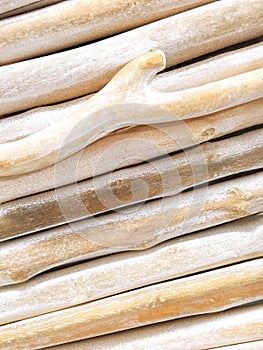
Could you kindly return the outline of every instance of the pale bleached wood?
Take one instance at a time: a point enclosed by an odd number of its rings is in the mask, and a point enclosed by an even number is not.
[[[217,55],[214,57],[164,73],[159,74],[154,78],[153,83],[154,87],[163,91],[176,90],[182,90],[195,87],[246,72],[263,67],[263,45],[260,41],[259,43],[228,52]],[[73,111],[75,106],[79,106],[92,96],[93,94],[68,102],[52,106],[36,108],[27,112],[15,115],[11,117],[0,119],[0,143],[14,141],[32,134],[57,121],[61,121],[66,116]]]
[[[64,1],[54,6],[49,6],[36,12],[24,14],[18,18],[16,17],[2,21],[0,24],[0,43],[2,43],[0,50],[0,64],[8,64],[58,51],[66,48],[72,46],[103,38],[144,25],[208,3],[214,2],[216,0],[151,0],[128,1],[118,0],[73,0],[69,1]]]
[[[66,308],[155,283],[195,273],[217,267],[263,256],[263,215],[255,215],[192,235],[186,238],[176,239],[144,251],[118,254],[111,256],[39,276],[27,282],[13,286],[0,289],[0,324],[4,324]],[[21,262],[21,266],[25,263],[29,264],[31,262]],[[11,258],[8,263],[12,267]],[[13,282],[21,282],[21,279]]]
[[[175,195],[193,186],[247,171],[255,170],[262,168],[263,138],[263,128],[216,142],[208,142],[196,148],[154,161],[126,169],[119,170],[109,174],[65,187],[58,190],[53,190],[19,199],[1,205],[0,210],[1,215],[0,226],[1,235],[7,235],[12,232],[13,237],[57,226],[111,210],[123,207],[127,205],[136,203],[155,198]],[[105,154],[100,163],[106,162],[113,152]],[[85,213],[79,210],[80,197],[84,207],[87,209]],[[57,178],[61,173],[65,176],[64,169],[57,169]],[[138,146],[143,150],[143,145],[137,141]],[[65,211],[71,215],[64,216]]]
[[[244,343],[243,343],[232,345],[222,347],[212,348],[210,350],[214,349],[223,350],[262,350],[263,348],[263,340],[259,340],[259,341]]]
[[[144,350],[149,348],[149,344],[154,344],[154,350],[202,350],[217,346],[221,346],[243,342],[254,341],[262,339],[263,329],[263,304],[255,306],[240,307],[222,312],[185,318],[180,320],[166,322],[133,330],[122,332],[74,343],[48,348],[50,350],[103,350],[107,349],[116,350]],[[257,347],[252,350],[257,350],[262,349]]]
[[[0,327],[0,349],[9,350],[16,350],[21,348],[34,349],[61,344],[73,341],[95,337],[101,335],[138,327],[159,322],[188,316],[225,310],[232,307],[259,300],[263,298],[263,259],[258,259],[190,277],[186,277],[178,280],[158,284],[85,304],[5,325]]]
[[[258,173],[187,192],[179,195],[136,206],[118,213],[112,213],[95,218],[73,223],[43,232],[6,242],[0,244],[0,270],[1,284],[11,284],[17,281],[26,279],[50,268],[103,255],[130,250],[137,250],[149,248],[159,243],[181,235],[210,227],[261,212],[263,211],[263,172]],[[12,238],[12,232],[7,232],[1,236],[2,240]],[[64,215],[69,217],[70,213],[64,210]],[[83,210],[80,204],[79,209]]]
[[[27,11],[28,8],[31,9],[39,8],[43,6],[50,5],[50,4],[63,0],[1,0],[0,3],[0,14],[9,15],[9,14],[13,14],[17,13],[15,12],[17,9],[18,13],[23,13],[23,10]]]
[[[41,170],[14,177],[0,178],[0,202],[6,202],[21,197],[51,189],[57,186],[61,186],[108,172],[123,167],[186,148],[202,142],[262,123],[263,117],[263,113],[262,108],[263,100],[259,99],[246,104],[229,109],[207,116],[184,121],[185,124],[178,122],[154,125],[150,126],[139,126],[118,131],[88,146],[85,150],[78,153],[59,163],[58,165],[61,170],[58,175],[56,166],[47,167]],[[64,107],[57,110],[55,106],[50,110],[43,110],[45,116],[51,117],[50,124],[53,117],[64,118]],[[33,117],[38,117],[37,121],[44,119],[41,111],[35,115],[32,111]],[[10,127],[3,128],[7,133],[12,135],[11,130],[13,123],[11,122]],[[29,118],[29,126],[34,130],[31,120]],[[22,123],[27,124],[27,120],[22,119]],[[65,108],[65,109],[70,112],[71,106]],[[17,127],[21,127],[20,122]],[[106,155],[107,161],[104,160]]]
[[[197,87],[179,91],[164,92],[152,87],[152,81],[155,75],[165,67],[166,61],[163,51],[153,50],[138,57],[130,62],[116,74],[112,80],[100,91],[64,119],[26,137],[12,142],[8,142],[0,145],[0,176],[17,175],[44,168],[54,164],[81,150],[88,145],[113,131],[128,126],[166,122],[198,117],[225,109],[263,97],[263,68],[241,74]]]
[[[244,0],[222,0],[158,21],[96,43],[72,50],[14,64],[0,67],[0,77],[1,115],[10,113],[85,95],[100,90],[122,66],[135,57],[152,49],[162,49],[166,54],[168,67],[225,47],[240,42],[258,37],[263,34],[262,22],[263,4],[261,0],[252,0],[248,2]]]

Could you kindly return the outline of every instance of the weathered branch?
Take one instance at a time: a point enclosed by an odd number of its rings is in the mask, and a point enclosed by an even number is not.
[[[132,59],[152,49],[160,49],[164,51],[167,57],[167,66],[169,67],[185,61],[216,50],[263,35],[262,20],[263,4],[261,0],[222,0],[141,27],[90,45],[60,53],[1,67],[0,74],[1,115],[78,97],[101,89],[114,75],[119,69]]]
[[[221,141],[205,143],[199,147],[138,166],[124,169],[76,184],[23,198],[3,204],[0,209],[2,213],[0,223],[0,231],[3,236],[8,236],[11,231],[13,237],[60,225],[65,223],[82,219],[86,217],[147,200],[167,196],[175,195],[193,186],[239,173],[262,168],[263,136],[263,128]],[[111,148],[98,162],[98,169],[100,163],[104,164],[112,155]],[[69,172],[65,172],[64,168],[57,167],[56,177],[66,177]],[[137,147],[144,149],[144,143],[137,142]],[[81,204],[85,210],[80,210]],[[65,211],[71,214],[65,216]]]
[[[49,350],[103,350],[107,349],[116,350],[135,350],[133,349],[143,350],[149,348],[149,339],[155,350],[183,350],[201,350],[213,347],[243,342],[254,341],[262,339],[263,326],[263,305],[235,308],[234,309],[209,315],[196,316],[179,320],[162,323],[129,331],[118,333],[84,341],[49,348]],[[252,350],[258,350],[262,348],[256,346]],[[254,343],[258,345],[259,341]],[[239,349],[245,350],[245,347]]]
[[[143,206],[135,206],[126,212],[114,213],[75,223],[7,242],[2,243],[0,247],[0,273],[2,284],[9,284],[29,277],[51,268],[86,259],[127,250],[138,250],[148,248],[169,239],[244,217],[263,211],[263,191],[262,186],[263,174],[262,172],[187,192],[180,195],[148,203]],[[8,231],[1,236],[1,240],[12,238],[12,232]],[[31,259],[29,264],[24,263],[22,268],[21,262],[25,262]],[[70,215],[65,209],[65,216]]]
[[[5,325],[0,327],[0,349],[9,350],[21,349],[21,345],[29,349],[38,349],[52,345],[56,345],[106,334],[182,317],[225,310],[232,307],[259,300],[263,298],[263,259],[258,259],[190,277],[158,284],[85,304]]]
[[[155,0],[150,2],[146,0],[134,1],[113,0],[109,1],[95,0],[97,1],[75,0],[61,2],[55,6],[49,6],[34,13],[25,14],[17,19],[17,17],[0,22],[0,40],[3,44],[0,50],[0,65],[12,63],[58,51],[66,48],[72,46],[103,38],[147,24],[178,13],[215,1],[215,0],[190,0],[179,1]]]

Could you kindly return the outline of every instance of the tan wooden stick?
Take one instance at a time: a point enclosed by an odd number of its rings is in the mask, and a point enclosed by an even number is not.
[[[262,168],[263,136],[263,128],[224,140],[205,143],[201,146],[175,155],[127,169],[123,169],[103,176],[59,189],[33,195],[3,204],[0,209],[2,213],[0,223],[0,231],[4,236],[11,232],[14,237],[63,224],[71,221],[75,221],[86,217],[147,200],[167,196],[175,195],[195,185],[226,177],[230,175]],[[112,154],[112,149],[101,158],[100,162],[104,164]],[[57,177],[62,172],[64,176],[64,169],[57,169]],[[80,201],[87,210],[80,210]],[[65,210],[71,214],[65,217]],[[143,143],[141,149],[143,150]]]
[[[24,14],[23,16],[5,20],[0,23],[0,40],[3,44],[0,50],[0,65],[22,61],[22,60],[58,51],[71,46],[103,38],[147,24],[208,3],[214,2],[216,0],[186,0],[182,1],[152,0],[154,1],[143,0],[130,2],[121,0],[94,0],[90,1],[82,0],[74,0],[72,1],[64,1],[54,6],[49,6],[42,9],[37,12]]]
[[[137,205],[126,212],[114,213],[79,222],[7,242],[0,244],[0,270],[1,284],[11,284],[17,281],[28,279],[29,277],[51,268],[86,259],[127,250],[136,250],[145,249],[172,238],[227,222],[263,211],[263,192],[262,188],[263,172],[252,175],[224,182],[184,193],[184,194],[146,204],[142,207]],[[0,239],[7,239],[12,237],[12,232],[6,232]],[[65,210],[65,215],[69,214]]]
[[[154,350],[202,350],[217,346],[221,346],[243,342],[254,341],[262,339],[263,327],[263,304],[254,306],[235,308],[227,311],[199,316],[190,317],[184,319],[162,323],[133,330],[113,334],[70,344],[67,344],[49,348],[49,350],[103,350],[107,349],[116,350],[144,350],[148,348],[150,344],[154,344]],[[256,346],[253,350],[260,350]],[[245,350],[246,347],[240,349]]]
[[[4,324],[66,308],[151,284],[179,277],[217,267],[263,256],[263,244],[262,240],[263,228],[263,215],[258,215],[239,220],[180,239],[176,239],[150,249],[140,252],[124,253],[111,256],[39,276],[27,282],[17,285],[2,289],[0,293],[0,324]],[[7,263],[7,270],[12,264],[11,258]],[[21,270],[24,264],[29,264],[29,261],[21,262]],[[21,279],[13,282],[21,282]]]
[[[43,7],[57,2],[62,1],[63,0],[1,0],[0,7],[0,13],[4,16],[6,16],[18,14],[34,9]]]
[[[244,47],[240,49],[221,54],[181,68],[157,75],[153,81],[154,88],[165,91],[174,90],[182,90],[199,86],[211,82],[219,80],[260,68],[263,66],[263,45],[260,41],[260,43]],[[17,140],[32,134],[55,122],[60,121],[74,110],[74,107],[82,104],[92,96],[93,94],[68,102],[52,106],[36,108],[27,112],[15,115],[11,117],[0,119],[0,144],[3,143]]]
[[[240,42],[258,37],[263,34],[262,21],[262,14],[263,4],[261,0],[252,0],[248,2],[244,0],[222,0],[158,21],[96,43],[69,51],[1,67],[0,74],[1,115],[10,113],[85,95],[99,90],[108,82],[119,69],[132,59],[152,49],[162,49],[166,54],[168,67],[225,47]]]
[[[0,327],[0,349],[9,350],[21,349],[22,346],[30,350],[98,336],[101,335],[177,318],[188,316],[225,310],[232,307],[259,300],[263,298],[263,259],[243,263],[198,275],[177,280],[158,284],[85,304],[5,325]]]
[[[90,145],[84,150],[58,164],[60,171],[58,176],[57,167],[53,166],[19,176],[0,179],[0,202],[6,202],[21,197],[40,192],[95,176],[123,167],[131,165],[194,145],[218,137],[261,123],[263,115],[262,108],[263,99],[259,99],[233,108],[204,117],[196,118],[190,120],[186,120],[184,124],[178,122],[154,125],[150,126],[139,126],[122,130],[116,133],[113,133],[102,139]],[[54,111],[48,111],[48,115],[52,118],[56,115],[57,111],[54,107]],[[9,133],[13,125],[12,122],[10,128],[5,130]],[[63,117],[63,109],[61,109],[60,117]],[[40,112],[37,120],[41,119],[42,116]],[[106,157],[107,156],[107,161],[100,161]]]
[[[263,340],[259,340],[259,341],[244,343],[243,343],[232,345],[221,347],[214,348],[212,349],[225,350],[262,350],[263,348]]]
[[[172,92],[163,92],[152,87],[151,82],[156,73],[165,67],[165,57],[162,51],[150,51],[127,64],[105,87],[72,113],[60,122],[55,123],[29,136],[17,141],[0,144],[0,176],[17,175],[46,167],[66,158],[113,131],[131,125],[158,123],[197,117],[235,106],[259,98],[263,97],[263,68],[211,83],[206,84],[195,88]]]

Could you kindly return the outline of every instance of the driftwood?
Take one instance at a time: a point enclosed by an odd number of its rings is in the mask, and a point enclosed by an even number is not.
[[[62,1],[63,0],[1,0],[0,5],[0,19],[10,16],[12,16],[24,13],[28,11],[31,11],[49,5]]]
[[[262,350],[263,348],[263,340],[259,340],[259,341],[244,343],[243,343],[232,345],[221,347],[214,348],[212,349],[225,350]]]
[[[263,34],[262,21],[262,14],[263,4],[261,0],[224,0],[199,7],[193,10],[182,13],[101,41],[79,48],[56,54],[1,67],[0,74],[1,115],[82,96],[99,90],[113,77],[116,72],[130,60],[151,49],[160,49],[164,51],[167,57],[167,66],[169,67],[185,61],[217,50],[234,44],[258,37]]]
[[[263,68],[192,88],[180,91],[163,92],[152,87],[151,83],[154,76],[165,67],[165,57],[163,51],[158,50],[146,53],[133,60],[120,70],[106,86],[66,118],[22,139],[0,145],[0,176],[17,175],[46,167],[66,158],[113,131],[125,127],[133,125],[159,123],[198,117],[228,108],[263,97]]]
[[[180,195],[155,201],[141,206],[134,206],[125,212],[113,213],[75,223],[0,244],[0,268],[1,284],[10,284],[30,277],[53,267],[121,251],[146,249],[166,240],[188,233],[193,232],[254,214],[263,211],[263,191],[262,187],[263,172],[243,177],[187,192]],[[0,239],[12,238],[12,232],[8,231]],[[65,216],[70,215],[65,209]]]
[[[26,14],[17,18],[8,19],[0,23],[0,41],[2,45],[0,52],[0,64],[5,64],[17,62],[30,58],[54,52],[71,46],[96,40],[129,30],[154,21],[215,1],[216,0],[188,0],[180,1],[154,0],[149,2],[148,0],[132,1],[131,2],[120,0],[107,1],[103,0],[91,1],[79,0],[61,2],[55,6],[50,6],[33,13]]]
[[[238,136],[215,142],[204,143],[202,146],[179,153],[173,156],[167,157],[131,168],[119,170],[110,174],[59,189],[33,195],[3,204],[0,209],[2,213],[0,223],[0,232],[4,235],[11,231],[13,236],[17,236],[60,225],[71,221],[75,221],[89,216],[143,201],[159,197],[175,195],[195,185],[247,171],[258,169],[262,168],[263,136],[263,128]],[[107,152],[100,161],[104,164],[111,155]],[[87,209],[85,213],[79,210],[80,202]],[[70,212],[70,217],[63,215],[65,211]],[[60,177],[61,170],[57,169],[57,176]]]
[[[3,288],[0,292],[0,324],[8,323],[81,304],[151,284],[195,273],[217,267],[263,256],[263,243],[262,239],[263,229],[263,215],[258,215],[242,219],[180,239],[176,239],[144,251],[118,254],[111,256],[39,276],[27,282],[14,286]],[[13,269],[11,257],[6,263],[6,269]],[[31,261],[21,261],[21,270]],[[21,279],[13,282],[21,282]]]
[[[157,75],[153,80],[152,84],[156,88],[163,91],[176,90],[182,90],[199,86],[211,82],[231,77],[231,76],[243,73],[263,67],[263,45],[260,41],[259,43],[217,55],[211,58]],[[64,103],[52,106],[36,108],[21,114],[17,114],[11,117],[0,119],[0,144],[16,140],[30,135],[55,122],[60,121],[66,116],[73,112],[74,108],[79,106],[89,99],[93,94],[81,98]]]
[[[25,174],[15,177],[4,178],[0,179],[0,202],[6,202],[21,197],[40,192],[95,176],[126,166],[130,165],[169,153],[177,151],[202,142],[262,123],[263,112],[262,109],[263,99],[259,99],[246,104],[213,114],[208,116],[186,120],[184,123],[178,122],[154,125],[150,126],[139,126],[122,130],[116,133],[113,133],[89,146],[84,150],[58,164],[58,168],[53,166],[37,171]],[[55,116],[64,117],[63,109],[59,110],[63,113],[59,113],[55,107],[48,113],[52,120]],[[42,117],[42,113],[35,115],[37,118],[37,124],[41,125]],[[10,130],[13,125],[11,121],[11,127],[3,128],[7,134],[12,135]],[[29,127],[33,127],[29,118]],[[19,122],[16,128],[22,127]],[[45,117],[48,114],[44,110]],[[10,118],[6,118],[7,124]],[[53,121],[49,119],[49,124]],[[57,169],[61,169],[58,174]],[[69,111],[70,108],[64,108]],[[107,161],[104,160],[106,156]]]
[[[5,325],[0,327],[0,349],[9,350],[21,349],[22,346],[28,350],[51,346],[88,338],[159,322],[188,316],[225,310],[232,307],[259,300],[263,298],[263,259],[258,259],[194,276],[158,284],[85,304]]]
[[[263,304],[255,306],[239,307],[234,309],[218,313],[192,317],[163,323],[129,331],[122,332],[74,343],[48,348],[50,350],[103,350],[107,349],[116,350],[144,350],[149,348],[149,344],[154,344],[154,350],[201,350],[221,346],[243,342],[254,341],[257,346],[256,340],[262,339],[263,327]],[[243,350],[247,349],[245,346],[238,349]],[[258,350],[262,348],[256,347],[252,350]]]

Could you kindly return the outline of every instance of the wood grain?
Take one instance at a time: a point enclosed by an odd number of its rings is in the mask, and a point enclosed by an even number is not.
[[[66,264],[121,251],[145,249],[172,238],[225,223],[263,211],[263,195],[262,191],[263,173],[259,173],[223,182],[183,193],[183,194],[132,207],[123,211],[108,214],[73,223],[10,241],[1,243],[0,248],[0,275],[2,284],[8,284],[23,280],[48,269]],[[2,240],[11,238],[12,232],[8,231],[5,235],[1,236]],[[64,215],[71,215],[65,211]]]
[[[24,14],[18,18],[7,19],[0,22],[0,65],[18,62],[29,58],[42,56],[51,53],[73,46],[111,36],[176,14],[214,1],[216,0],[186,0],[182,1],[160,0],[142,0],[136,1],[110,0],[92,0],[87,2],[86,0],[75,0],[71,1],[63,1],[56,5],[46,7],[36,12]]]
[[[0,324],[8,323],[81,304],[151,284],[180,277],[221,266],[235,263],[263,256],[263,215],[256,215],[223,225],[179,239],[175,239],[141,252],[130,252],[115,255],[41,275],[27,282],[17,285],[0,289]],[[12,269],[12,258],[6,262],[6,269]],[[25,265],[30,265],[29,256],[28,261],[21,261],[22,271]],[[13,282],[20,283],[21,279]],[[4,271],[1,275],[3,281]]]
[[[243,343],[232,345],[221,347],[214,348],[212,349],[225,350],[262,350],[263,348],[263,340],[259,340],[259,341],[244,343]]]
[[[0,178],[0,202],[6,202],[17,198],[44,191],[57,187],[82,180],[127,166],[131,165],[183,149],[203,142],[218,137],[262,123],[263,117],[262,106],[263,100],[259,99],[246,104],[222,111],[205,117],[195,118],[191,120],[186,120],[184,123],[180,122],[143,126],[139,126],[118,131],[90,145],[82,151],[58,164],[58,168],[54,166],[49,167],[33,172],[14,177],[10,177]],[[58,110],[54,107],[51,111],[47,111],[52,119],[56,114],[63,119],[64,113],[64,107]],[[10,127],[3,128],[8,134],[12,134],[9,130],[14,127],[11,121]],[[36,113],[37,122],[43,118],[42,113]],[[108,161],[101,161],[106,157]],[[61,169],[58,176],[57,169]],[[18,123],[17,128],[22,126]],[[8,124],[9,118],[6,118]],[[48,114],[44,111],[45,116]]]
[[[149,347],[149,342],[154,345],[154,350],[200,350],[221,346],[243,342],[255,341],[258,346],[257,340],[262,339],[263,329],[263,304],[254,306],[235,308],[227,311],[199,316],[190,317],[179,320],[162,323],[133,330],[100,337],[70,344],[67,344],[49,348],[49,350],[102,350],[106,349],[117,350],[144,350]],[[260,350],[256,346],[253,350]],[[241,347],[240,350],[247,349]]]
[[[167,66],[169,67],[207,53],[212,52],[231,45],[261,36],[263,32],[262,23],[262,12],[263,4],[261,0],[253,0],[248,3],[246,0],[222,0],[158,21],[110,38],[76,49],[14,64],[0,67],[0,74],[1,116],[6,114],[82,96],[99,90],[107,83],[122,66],[135,57],[152,49],[162,49],[167,57]]]
[[[225,310],[232,307],[259,300],[263,298],[263,259],[258,259],[198,275],[177,280],[158,284],[78,306],[2,326],[0,328],[0,349],[9,350],[15,350],[25,346],[29,350],[94,337],[101,335],[142,326],[168,320],[194,315]]]
[[[0,233],[7,236],[10,231],[13,237],[56,226],[115,209],[154,198],[175,195],[193,186],[247,171],[258,169],[262,168],[263,136],[263,128],[234,137],[215,142],[208,142],[198,147],[174,155],[133,167],[116,171],[106,175],[88,180],[62,188],[30,196],[2,204],[0,208],[1,215],[0,226]],[[113,152],[105,152],[100,162],[104,164]],[[59,178],[65,172],[57,167],[56,174]],[[86,210],[80,210],[80,203]],[[140,146],[137,139],[138,146],[143,150],[143,144]],[[65,211],[71,214],[65,216]]]

